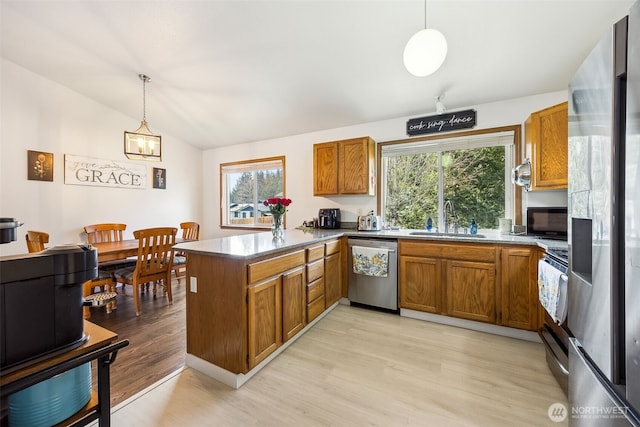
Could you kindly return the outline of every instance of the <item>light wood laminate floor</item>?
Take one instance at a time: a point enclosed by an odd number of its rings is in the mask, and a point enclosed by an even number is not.
[[[568,424],[552,422],[546,414],[550,405],[557,402],[567,405],[566,398],[547,368],[542,344],[524,341],[357,308],[340,305],[238,390],[234,390],[192,369],[187,368],[115,408],[112,418],[113,426],[361,426],[555,426]]]

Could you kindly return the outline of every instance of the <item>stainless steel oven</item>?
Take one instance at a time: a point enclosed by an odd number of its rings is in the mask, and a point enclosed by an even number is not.
[[[566,319],[566,310],[560,322],[554,312],[555,320],[545,309],[544,316],[545,314],[544,323],[538,333],[545,347],[546,358],[549,368],[566,395],[568,395],[569,369],[569,359],[568,354],[569,344],[569,340],[573,335],[568,327]],[[562,275],[566,278],[568,270],[568,252],[564,249],[548,249],[540,263],[544,263],[546,267],[556,271],[556,273]],[[566,299],[560,302],[560,304],[566,304]],[[562,292],[566,292],[566,288],[563,288]],[[566,298],[566,293],[561,297]],[[539,264],[539,272],[542,264]]]
[[[368,306],[398,312],[397,255],[397,240],[393,239],[361,238],[348,238],[348,293],[350,302],[354,305],[362,304]]]

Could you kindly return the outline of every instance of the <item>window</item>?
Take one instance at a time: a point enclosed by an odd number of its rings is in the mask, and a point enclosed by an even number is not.
[[[513,218],[516,214],[514,207],[514,186],[510,184],[510,172],[513,167],[515,131],[493,132],[454,137],[382,144],[381,151],[381,168],[382,184],[381,213],[387,225],[410,229],[424,229],[430,217],[433,230],[453,232],[457,224],[459,233],[475,218],[479,228],[498,229],[499,218]],[[447,207],[445,225],[445,204]]]
[[[230,163],[220,164],[221,184],[221,227],[269,228],[271,224],[271,216],[269,208],[263,205],[263,201],[272,197],[285,197],[284,191],[285,187],[285,156],[279,157],[260,159]]]

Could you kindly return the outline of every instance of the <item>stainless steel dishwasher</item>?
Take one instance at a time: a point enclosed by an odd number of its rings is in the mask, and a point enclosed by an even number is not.
[[[392,239],[364,238],[352,237],[348,239],[348,295],[351,303],[360,304],[398,312],[398,296],[397,273],[398,269],[397,254],[397,240]],[[358,258],[354,264],[354,257]]]

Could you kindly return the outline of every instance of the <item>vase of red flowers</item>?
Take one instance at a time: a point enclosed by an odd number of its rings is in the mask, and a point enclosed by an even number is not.
[[[282,198],[278,197],[273,197],[275,198],[270,198],[264,201],[263,204],[268,207],[272,216],[272,224],[271,228],[274,241],[275,240],[283,240],[284,236],[284,230],[283,223],[284,215],[287,211],[287,207],[292,203],[291,199]]]

